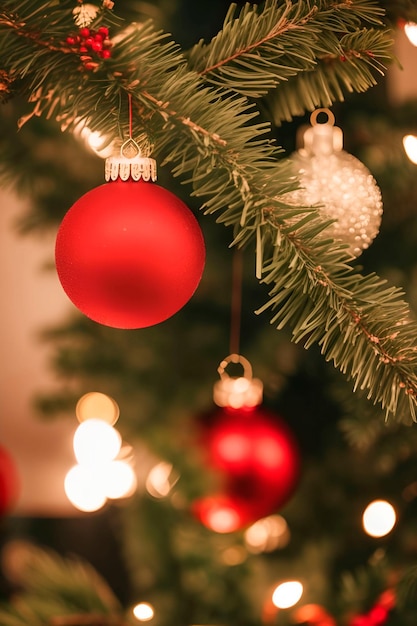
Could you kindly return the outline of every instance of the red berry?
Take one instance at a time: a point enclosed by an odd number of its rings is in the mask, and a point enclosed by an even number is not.
[[[88,47],[91,47],[94,41],[93,37],[90,36],[86,38],[84,42],[84,45]]]
[[[76,43],[76,39],[72,36],[68,36],[66,39],[66,43],[70,45],[74,45]]]
[[[102,35],[104,37],[108,37],[109,31],[110,30],[106,27],[102,26],[98,28],[98,34]]]
[[[102,43],[99,41],[93,41],[91,45],[91,49],[96,52],[101,51],[102,49]]]
[[[111,57],[111,53],[110,50],[106,49],[99,51],[99,56],[104,59],[107,59]]]
[[[85,27],[80,29],[79,34],[82,38],[86,38],[90,36],[90,29]]]
[[[88,48],[85,46],[83,45],[79,47],[79,52],[84,53],[88,52]]]
[[[97,32],[94,36],[94,38],[97,42],[98,41],[102,42],[104,38],[104,36],[102,34],[98,33]]]

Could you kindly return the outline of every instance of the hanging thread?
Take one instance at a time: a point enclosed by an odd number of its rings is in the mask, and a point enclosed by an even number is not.
[[[130,93],[128,95],[129,119],[129,138],[132,139],[132,97]]]
[[[235,248],[233,255],[232,268],[232,282],[231,305],[231,317],[230,340],[230,354],[239,354],[241,317],[242,299],[242,286],[243,264],[243,255],[241,250]]]

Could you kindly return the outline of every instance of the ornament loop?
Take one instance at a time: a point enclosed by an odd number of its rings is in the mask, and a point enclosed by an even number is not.
[[[323,108],[319,108],[314,111],[310,117],[311,126],[306,129],[302,127],[297,143],[301,143],[300,150],[301,154],[308,157],[315,155],[324,155],[328,156],[334,153],[340,152],[343,148],[343,132],[339,127],[334,126],[335,118],[333,114],[329,109]],[[327,120],[321,124],[317,120],[319,113],[323,113],[327,115]]]
[[[221,361],[217,370],[221,378],[222,379],[230,377],[225,370],[229,363],[241,364],[243,368],[244,373],[244,377],[248,379],[252,379],[252,367],[249,361],[244,357],[235,353],[228,356]]]
[[[327,124],[331,126],[334,126],[335,122],[335,117],[333,113],[327,108],[319,108],[317,109],[311,113],[310,119],[310,123],[313,127],[319,124]],[[326,115],[327,115],[327,120],[324,122],[318,122],[318,116],[322,113]]]
[[[120,153],[122,157],[126,158],[131,159],[135,157],[141,157],[142,155],[141,150],[139,146],[135,140],[130,136],[122,145],[120,149]]]
[[[252,378],[252,368],[250,362],[242,356],[237,354],[232,354],[221,361],[217,370],[220,376],[220,380],[215,383],[213,391],[213,398],[215,403],[219,406],[223,407],[240,408],[245,407],[252,408],[262,403],[263,385],[259,379]],[[243,376],[237,377],[230,377],[225,370],[230,363],[234,363],[242,365],[243,369]]]

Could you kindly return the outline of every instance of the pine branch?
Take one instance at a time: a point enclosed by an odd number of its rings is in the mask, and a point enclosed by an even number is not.
[[[306,3],[295,5],[287,3],[280,7],[270,0],[267,0],[262,12],[258,13],[256,9],[247,4],[236,18],[236,6],[232,5],[226,17],[222,31],[207,45],[202,41],[190,51],[188,58],[190,67],[198,72],[213,84],[225,86],[247,95],[258,97],[274,87],[280,82],[300,69],[311,68],[314,64],[314,51],[307,39],[308,35],[316,36],[316,29],[305,27],[317,11],[317,7],[309,7]]]
[[[18,569],[14,573],[22,589],[7,606],[0,608],[0,623],[4,626],[25,626],[29,624],[36,626],[67,624],[99,624],[113,626],[123,626],[122,611],[118,601],[100,575],[87,563],[77,558],[68,559],[60,556],[52,551],[28,544],[24,543],[13,546],[15,560],[18,564]],[[74,622],[74,614],[78,614],[78,621]]]
[[[379,33],[366,31],[357,31],[356,33],[343,36],[339,41],[340,48],[337,54],[327,54],[318,60],[314,70],[301,73],[291,78],[277,89],[268,94],[267,101],[274,123],[278,126],[285,121],[290,121],[296,116],[301,116],[307,111],[312,111],[318,107],[331,107],[336,101],[343,102],[347,93],[361,93],[378,83],[373,73],[383,74],[383,68],[380,61],[388,62],[390,58],[391,41],[387,38],[381,40]]]
[[[417,393],[415,337],[417,330],[398,289],[387,288],[378,276],[363,277],[348,264],[349,259],[340,244],[322,238],[326,224],[316,210],[286,206],[282,196],[298,185],[290,166],[268,138],[268,126],[256,120],[257,111],[245,98],[228,89],[205,86],[203,77],[190,70],[179,48],[162,33],[155,33],[150,23],[136,27],[129,33],[120,33],[111,58],[90,74],[79,68],[79,60],[61,50],[50,49],[27,37],[21,35],[9,50],[2,39],[0,51],[7,60],[6,70],[24,79],[26,93],[36,101],[36,112],[62,119],[69,127],[81,118],[94,130],[100,129],[114,138],[116,128],[127,129],[127,93],[131,94],[143,125],[137,130],[147,132],[156,145],[156,151],[183,181],[192,183],[195,195],[203,200],[206,214],[216,214],[218,221],[234,227],[234,245],[257,247],[258,276],[271,286],[270,299],[260,311],[272,308],[277,311],[271,321],[279,327],[291,326],[295,342],[303,341],[306,347],[318,342],[325,358],[355,381],[355,387],[368,390],[368,398],[381,404],[388,414],[414,412]],[[353,1],[336,5],[350,10],[340,14],[330,11],[321,15],[320,27],[328,33],[337,24],[343,33],[344,15],[346,28],[362,19],[367,7],[371,15],[376,4],[364,1],[356,4],[358,15],[353,11]],[[374,63],[382,42],[375,33],[359,32],[346,34],[350,51],[357,42],[362,52],[349,55],[349,64]],[[252,31],[251,21],[246,17],[240,28],[250,40]],[[247,74],[258,75],[259,63],[250,59]],[[45,24],[42,40],[56,41]],[[277,24],[282,20],[282,8],[275,7]],[[19,7],[27,9],[31,2],[23,2]],[[273,12],[272,3],[267,3],[266,10]],[[363,43],[374,43],[375,51]],[[351,67],[352,75],[360,66]],[[0,21],[2,31],[8,27]]]
[[[212,84],[226,86],[231,89],[252,97],[259,97],[290,79],[315,70],[318,63],[331,60],[341,63],[338,73],[342,76],[361,72],[362,91],[376,83],[371,70],[382,70],[382,59],[385,63],[389,58],[388,49],[393,46],[384,31],[361,27],[365,22],[381,27],[383,11],[371,3],[353,2],[284,2],[277,9],[275,1],[267,0],[261,12],[247,4],[238,15],[236,6],[232,5],[226,17],[222,31],[207,45],[201,40],[189,53],[189,65]],[[345,70],[342,64],[346,59],[354,56],[356,61],[354,71]],[[324,73],[321,77],[321,83],[325,86]]]

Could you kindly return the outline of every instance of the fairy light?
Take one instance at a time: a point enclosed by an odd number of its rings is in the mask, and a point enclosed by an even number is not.
[[[66,475],[64,482],[64,490],[70,502],[79,510],[85,512],[93,512],[102,508],[106,503],[107,499],[99,476],[92,469],[80,465],[76,465],[70,469]]]
[[[108,499],[117,499],[129,497],[135,492],[137,485],[137,479],[132,467],[127,462],[120,460],[116,460],[111,462],[103,468],[102,479],[103,477],[103,488]]]
[[[81,423],[76,430],[73,442],[74,452],[78,463],[88,465],[94,465],[108,462],[115,459],[121,448],[121,436],[117,430],[102,420],[93,418]]]
[[[151,604],[145,602],[141,602],[134,607],[132,611],[135,618],[139,621],[143,622],[152,620],[154,616],[154,609]]]
[[[286,581],[278,585],[273,592],[272,597],[272,602],[274,606],[280,609],[286,609],[294,606],[301,599],[303,592],[303,585],[298,581]]]
[[[390,533],[394,527],[396,522],[396,513],[394,507],[388,502],[384,500],[375,500],[367,506],[363,514],[362,521],[365,532],[372,537],[383,537]]]
[[[92,418],[99,419],[113,426],[117,421],[119,417],[120,411],[119,407],[115,400],[106,394],[98,392],[89,392],[84,395],[78,400],[75,411],[77,419],[80,423]]]
[[[290,537],[290,532],[286,521],[281,515],[271,515],[257,521],[246,529],[244,535],[245,545],[249,552],[256,554],[264,552],[270,552],[279,548],[283,548],[288,544]]]
[[[73,129],[73,134],[81,139],[85,146],[88,148],[98,156],[104,160],[113,154],[115,147],[114,142],[109,142],[109,139],[98,131],[92,131],[86,124],[86,119],[80,119]]]
[[[78,463],[68,471],[64,481],[64,490],[69,500],[77,509],[87,512],[92,512],[98,510],[104,506],[108,500],[115,500],[132,496],[137,488],[137,480],[136,473],[133,468],[134,462],[133,448],[126,443],[122,448],[122,438],[119,432],[113,426],[119,416],[119,407],[115,400],[108,395],[97,392],[90,392],[81,397],[76,406],[76,416],[80,423],[75,431],[73,439],[73,447],[75,456]]]
[[[220,556],[222,563],[228,566],[236,566],[241,564],[245,562],[247,558],[247,552],[243,546],[234,545],[228,547],[222,552]]]
[[[417,164],[417,136],[409,134],[403,137],[403,145],[407,156],[412,163]]]
[[[404,31],[407,37],[411,44],[417,47],[417,24],[412,22],[407,22],[404,26]]]
[[[164,462],[158,463],[150,470],[146,480],[146,489],[150,495],[156,498],[162,498],[167,497],[178,480],[179,477],[173,472],[173,467],[170,463]]]

